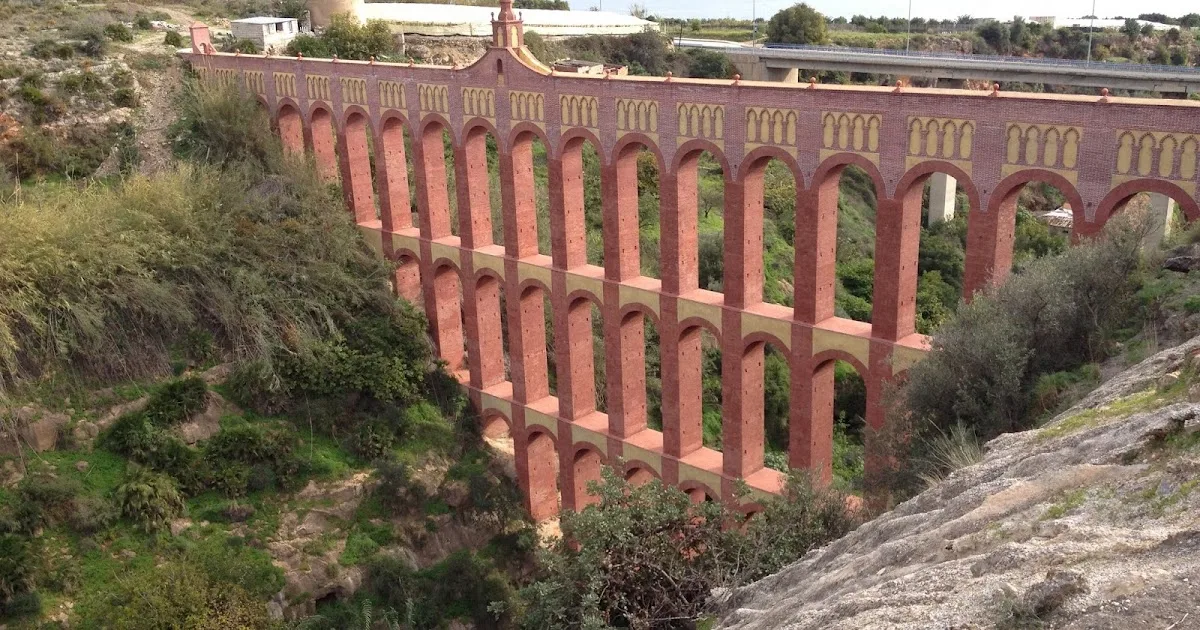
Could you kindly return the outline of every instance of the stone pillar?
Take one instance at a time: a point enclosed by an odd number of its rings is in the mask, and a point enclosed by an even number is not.
[[[789,467],[808,470],[816,481],[827,483],[832,479],[832,456],[834,389],[834,361],[826,361],[819,364],[813,360],[813,329],[805,326],[796,326],[793,333],[794,355],[798,357],[797,363],[791,374],[791,411],[789,419]]]
[[[936,172],[931,175],[930,180],[928,223],[931,226],[944,221],[948,221],[954,219],[956,196],[956,179],[944,173]]]
[[[1015,219],[1018,193],[1013,191],[1006,199],[992,205],[986,212],[972,211],[968,218],[968,232],[965,262],[963,299],[969,301],[975,292],[982,290],[994,282],[1003,281],[1011,272],[1015,231]]]
[[[336,181],[338,174],[338,158],[335,146],[336,142],[330,114],[322,109],[318,109],[313,112],[310,123],[308,138],[316,163],[318,174],[322,180],[327,182]]]
[[[392,232],[413,227],[408,178],[408,166],[406,160],[403,129],[399,120],[391,119],[384,123],[381,133],[376,137],[375,150],[377,171],[380,175],[378,181],[382,225],[384,232]]]
[[[297,110],[289,106],[283,106],[278,113],[277,124],[283,147],[286,153],[291,155],[304,156],[304,133],[302,117]]]
[[[532,158],[532,134],[523,134],[515,140],[510,153],[501,153],[500,158],[501,179],[505,205],[505,217],[506,251],[510,256],[519,259],[538,254],[539,250],[534,176]]]
[[[585,229],[584,184],[583,178],[582,141],[575,141],[565,146],[560,157],[551,157],[548,161],[548,177],[550,204],[551,247],[554,266],[566,270],[571,270],[587,263],[587,241]]]
[[[876,225],[875,270],[872,316],[872,337],[891,341],[901,339],[915,332],[915,310],[920,223],[921,188],[913,187],[904,200],[879,200]]]
[[[367,223],[376,220],[371,166],[367,138],[367,126],[365,117],[358,115],[351,115],[344,124],[343,132],[338,137],[338,162],[342,173],[343,195],[347,205],[353,213],[357,224]]]
[[[211,43],[211,36],[209,27],[203,23],[195,22],[189,26],[192,52],[198,54],[207,54],[213,52],[213,47]]]
[[[1170,234],[1172,217],[1177,204],[1171,197],[1158,193],[1149,193],[1150,206],[1148,219],[1150,223],[1147,235],[1144,240],[1144,246],[1148,249],[1157,249]]]
[[[765,68],[768,81],[794,84],[798,82],[799,72],[799,68],[777,68],[767,67]]]

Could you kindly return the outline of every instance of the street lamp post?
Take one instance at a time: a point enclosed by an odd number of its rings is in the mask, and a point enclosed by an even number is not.
[[[753,44],[757,42],[757,38],[758,28],[756,17],[756,0],[752,0],[752,39],[751,43]]]
[[[911,23],[912,15],[912,0],[909,0],[908,5],[908,18],[906,34],[906,54],[910,52],[911,29],[912,21]]]
[[[1087,59],[1087,63],[1090,64],[1092,55],[1092,46],[1094,31],[1094,22],[1096,15],[1096,0],[1093,0],[1092,5],[1092,9],[1090,14]]]

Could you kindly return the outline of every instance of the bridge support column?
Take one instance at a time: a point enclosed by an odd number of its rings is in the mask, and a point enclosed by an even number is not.
[[[1170,236],[1172,218],[1177,204],[1171,197],[1158,193],[1149,193],[1150,205],[1150,227],[1144,242],[1145,247],[1149,249],[1157,249],[1166,238]]]
[[[809,471],[814,481],[820,483],[829,483],[832,479],[832,455],[834,396],[834,361],[826,361],[819,364],[811,358],[813,354],[813,329],[806,326],[796,326],[792,338],[794,356],[800,357],[791,375],[791,415],[789,421],[789,467]]]
[[[385,233],[392,232],[413,227],[408,180],[408,171],[404,143],[404,133],[401,124],[393,118],[383,123],[382,131],[375,137],[375,156],[378,178],[381,223]]]
[[[897,341],[915,332],[915,303],[917,279],[917,264],[920,233],[921,187],[912,187],[903,200],[878,200],[876,232],[876,255],[872,318],[872,337],[889,341]]]
[[[776,68],[766,67],[766,79],[773,82],[792,83],[797,83],[799,79],[799,68]]]
[[[930,177],[928,224],[931,226],[941,222],[952,220],[955,213],[956,191],[957,183],[956,179],[949,175],[941,172],[935,172]]]
[[[985,211],[971,211],[968,218],[968,229],[964,277],[963,298],[969,301],[976,292],[986,289],[991,283],[1003,281],[1011,271],[1015,233],[1015,219],[1018,195],[1010,193],[1009,198],[992,205]]]
[[[337,137],[338,152],[338,163],[342,172],[343,193],[346,203],[354,215],[356,224],[361,224],[376,220],[377,213],[374,200],[371,163],[367,143],[367,122],[365,117],[359,114],[352,114],[347,118],[342,131]]]
[[[336,181],[338,174],[338,159],[335,147],[336,142],[330,114],[322,109],[316,109],[312,114],[309,126],[306,132],[306,140],[311,147],[316,163],[318,174],[323,181]]]
[[[304,132],[303,121],[298,111],[290,106],[283,106],[278,113],[277,124],[283,147],[288,154],[303,156],[304,151]]]

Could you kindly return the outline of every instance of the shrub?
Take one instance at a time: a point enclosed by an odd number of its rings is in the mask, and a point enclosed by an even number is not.
[[[384,264],[366,246],[345,213],[341,196],[313,177],[308,166],[283,159],[265,117],[243,98],[233,111],[251,112],[241,127],[226,125],[219,109],[196,101],[184,106],[194,118],[175,132],[177,145],[186,143],[198,160],[220,160],[224,168],[183,166],[148,178],[132,178],[115,187],[72,188],[51,200],[6,205],[0,215],[0,284],[14,288],[0,297],[0,388],[60,368],[86,377],[133,378],[164,373],[171,363],[171,348],[198,329],[206,330],[234,360],[263,359],[272,370],[275,357],[333,336],[356,318],[373,315],[408,321],[411,315],[397,311]],[[4,164],[13,164],[12,153],[19,150],[22,178],[46,171],[88,175],[112,148],[112,136],[83,125],[70,133],[90,132],[88,153],[64,150],[64,137],[30,129],[19,141],[0,148]],[[427,342],[423,333],[404,341],[408,349]],[[242,160],[259,149],[257,166]],[[213,125],[229,132],[213,133]]]
[[[120,69],[115,71],[114,71],[110,78],[110,81],[113,86],[119,88],[132,88],[134,85],[134,77],[133,73],[125,69]]]
[[[168,476],[152,472],[146,469],[135,469],[116,490],[116,499],[123,515],[132,520],[140,528],[149,534],[168,528],[171,520],[183,514],[184,503],[173,479]]]
[[[89,71],[84,71],[77,73],[73,73],[63,76],[60,82],[60,89],[64,92],[70,94],[92,94],[104,91],[106,86],[103,80],[93,72]]]
[[[359,424],[358,428],[347,441],[346,447],[356,456],[365,461],[373,461],[381,458],[390,453],[395,443],[395,436],[391,429],[384,422],[377,420],[370,420]]]
[[[106,36],[113,41],[124,42],[131,42],[134,40],[132,31],[128,27],[121,23],[111,23],[103,27],[103,31]]]
[[[36,570],[36,560],[31,551],[29,541],[23,537],[13,534],[0,534],[0,612],[7,613],[15,599],[33,589]]]
[[[74,511],[76,498],[82,491],[81,485],[74,479],[43,474],[37,474],[28,477],[22,481],[17,490],[18,502],[14,513],[19,525],[25,531],[31,533],[39,529],[66,522]]]
[[[184,47],[184,41],[182,36],[176,31],[167,31],[164,36],[164,45],[173,48],[178,49]]]
[[[300,468],[300,461],[295,452],[299,443],[294,431],[284,428],[243,423],[226,428],[207,443],[203,456],[213,472],[215,484],[231,496],[237,496],[248,491],[253,466],[265,466],[273,476],[269,483],[284,488],[291,487]],[[261,471],[256,478],[263,480]]]
[[[931,353],[910,370],[906,384],[889,411],[888,431],[907,435],[911,476],[901,483],[916,486],[920,474],[940,474],[920,467],[936,460],[927,451],[934,436],[947,435],[958,425],[969,427],[981,443],[1001,433],[1031,428],[1040,414],[1056,402],[1063,377],[1043,377],[1057,372],[1072,371],[1085,364],[1105,359],[1113,344],[1114,334],[1138,316],[1137,288],[1143,227],[1120,219],[1107,225],[1104,237],[1029,263],[1000,287],[976,296],[971,303],[962,307],[934,333]],[[901,480],[905,475],[893,475],[891,480]],[[1042,384],[1041,397],[1037,396],[1039,380]]]
[[[335,55],[342,59],[366,60],[373,56],[377,58],[382,58],[395,53],[395,42],[386,22],[379,20],[368,20],[364,25],[347,15],[333,15],[330,25],[318,36],[300,35],[289,43],[287,50],[288,55],[302,54],[307,57],[331,57]]]
[[[208,387],[204,380],[198,377],[169,381],[152,394],[143,412],[146,419],[153,425],[159,427],[169,427],[185,421],[194,415],[204,411],[208,402]]]
[[[382,505],[392,514],[401,514],[423,504],[427,497],[423,487],[413,479],[411,469],[406,463],[391,459],[385,459],[377,464],[375,474],[379,482],[375,492]]]
[[[99,627],[129,628],[144,627],[147,619],[162,627],[184,627],[196,630],[218,630],[222,628],[271,628],[266,605],[236,584],[218,582],[209,577],[199,565],[183,559],[172,559],[156,566],[150,565],[105,584],[99,589],[85,595],[85,600],[79,608],[81,616]]]
[[[85,55],[96,58],[102,57],[107,53],[108,39],[104,29],[97,25],[88,25],[76,30],[73,34],[73,38],[81,41],[77,45],[79,52]]]
[[[31,48],[29,53],[32,57],[43,60],[48,60],[52,58],[69,59],[74,56],[75,50],[70,44],[57,42],[51,39],[43,39],[35,43]]]
[[[151,30],[153,27],[150,16],[143,14],[138,14],[135,19],[134,24],[136,29],[143,30]]]
[[[134,108],[138,106],[140,101],[138,94],[133,88],[120,88],[114,91],[112,98],[113,104],[118,107],[129,108]]]
[[[655,627],[667,620],[676,621],[662,627],[688,626],[709,606],[714,588],[729,588],[766,575],[814,548],[848,532],[857,522],[845,512],[845,496],[814,488],[803,476],[793,476],[783,496],[768,503],[764,511],[741,528],[726,526],[741,516],[727,512],[716,502],[693,503],[687,494],[656,481],[633,488],[607,467],[603,472],[603,482],[596,486],[601,502],[579,513],[563,513],[563,537],[553,546],[553,553],[544,556],[543,576],[521,592],[526,609],[525,628],[610,626]]]

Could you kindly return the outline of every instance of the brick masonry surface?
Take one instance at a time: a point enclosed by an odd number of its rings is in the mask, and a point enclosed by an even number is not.
[[[588,483],[610,464],[638,483],[657,476],[701,499],[725,500],[752,514],[764,495],[779,491],[784,478],[763,465],[763,355],[765,343],[785,353],[791,369],[790,463],[828,480],[832,469],[833,361],[849,361],[865,379],[870,426],[882,426],[881,390],[927,352],[928,342],[914,328],[922,188],[932,172],[955,176],[970,200],[966,280],[968,293],[1002,279],[1011,265],[1017,194],[1030,181],[1050,182],[1064,192],[1075,214],[1074,239],[1093,234],[1136,193],[1153,192],[1173,197],[1189,220],[1196,220],[1200,102],[946,90],[554,74],[524,50],[520,21],[502,1],[490,51],[466,68],[213,53],[203,30],[193,29],[195,49],[184,56],[204,81],[253,91],[269,111],[288,151],[312,153],[323,177],[340,181],[366,241],[396,263],[396,293],[424,306],[439,354],[459,376],[492,434],[508,431],[515,441],[518,474],[532,514],[539,519],[589,504]],[[838,177],[849,164],[862,168],[873,178],[878,198],[873,324],[834,317]],[[763,303],[762,172],[770,159],[781,160],[796,177],[795,308]],[[724,293],[698,289],[696,159],[703,151],[716,157],[725,173]],[[652,152],[660,164],[661,279],[640,276],[636,156],[641,147]],[[700,331],[715,334],[723,352],[723,453],[701,446]],[[586,264],[581,147],[591,142],[601,157],[605,268]],[[660,337],[663,431],[647,429],[643,321],[650,317]],[[531,146],[536,138],[548,151],[551,255],[539,254]],[[490,134],[499,148],[504,242],[493,244],[485,143]],[[597,412],[593,371],[592,306],[603,315],[608,414]],[[544,302],[549,296],[558,394],[550,394]],[[452,226],[446,170],[455,173],[458,226]],[[443,130],[452,138],[454,160],[443,158]],[[739,478],[751,485],[751,496],[734,499]],[[410,208],[410,169],[417,204]]]

